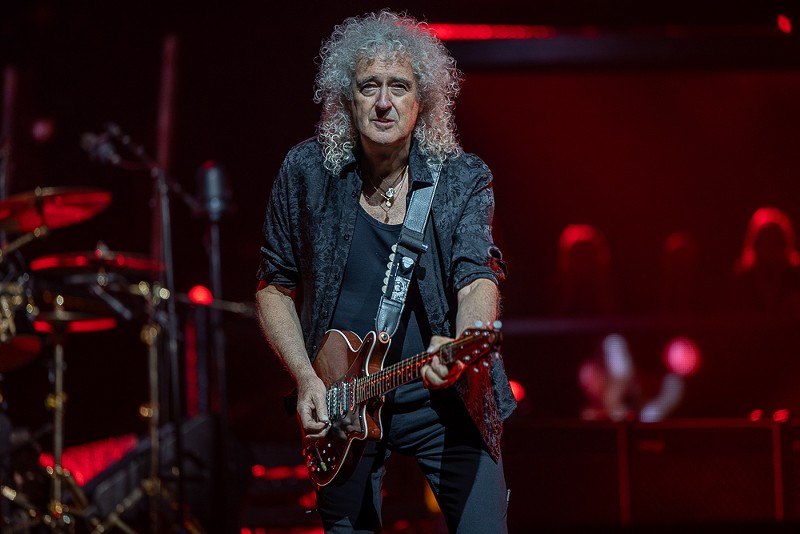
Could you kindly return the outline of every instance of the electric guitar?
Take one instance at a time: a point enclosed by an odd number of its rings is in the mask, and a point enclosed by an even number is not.
[[[327,388],[326,401],[331,425],[326,436],[318,439],[304,439],[303,453],[311,481],[318,486],[328,485],[337,477],[348,477],[356,466],[366,445],[366,439],[379,440],[383,434],[380,416],[384,395],[400,386],[420,377],[421,368],[437,355],[445,366],[461,361],[468,366],[481,362],[488,367],[489,363],[483,359],[498,351],[502,338],[500,330],[475,328],[465,331],[461,337],[440,347],[435,353],[424,352],[383,368],[383,363],[391,341],[388,334],[371,332],[362,341],[358,335],[350,331],[332,330],[327,331],[313,365],[314,369]]]

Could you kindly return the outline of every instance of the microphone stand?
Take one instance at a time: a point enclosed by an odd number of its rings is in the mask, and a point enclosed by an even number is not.
[[[209,310],[209,323],[212,333],[211,355],[214,363],[217,376],[216,387],[218,398],[218,423],[216,434],[218,474],[218,482],[216,492],[222,508],[222,521],[217,526],[227,533],[235,532],[235,524],[231,522],[234,516],[228,489],[230,451],[228,444],[228,409],[226,359],[226,338],[222,322],[222,309],[218,306],[211,306]],[[230,210],[229,194],[225,180],[225,172],[211,162],[206,162],[198,173],[198,202],[202,207],[199,212],[207,221],[208,236],[207,251],[209,262],[210,287],[214,303],[221,299],[222,291],[220,221],[224,212]]]
[[[184,526],[184,494],[182,468],[182,436],[180,416],[181,406],[180,370],[177,340],[177,318],[175,302],[174,298],[166,298],[166,316],[164,320],[170,376],[172,412],[175,426],[175,458],[176,464],[173,468],[173,472],[176,476],[178,516],[180,525]],[[150,170],[151,175],[155,180],[155,186],[158,197],[160,209],[160,226],[162,249],[162,259],[164,263],[164,287],[170,297],[175,296],[174,275],[174,267],[171,224],[170,199],[166,172],[151,161],[146,162]]]
[[[158,200],[160,211],[160,232],[164,270],[162,285],[160,290],[163,294],[159,304],[165,303],[166,310],[154,310],[155,329],[162,326],[165,337],[170,375],[170,381],[172,412],[175,425],[175,462],[172,471],[175,475],[176,483],[177,511],[180,527],[186,525],[184,508],[185,498],[182,469],[183,451],[182,427],[180,419],[181,407],[180,366],[177,341],[178,327],[175,298],[173,245],[171,226],[170,192],[175,193],[193,209],[197,209],[197,203],[175,182],[168,177],[166,171],[157,164],[146,152],[143,147],[137,144],[115,124],[109,123],[106,128],[108,133],[135,156],[154,181],[154,197]],[[151,452],[159,450],[158,440],[159,406],[151,406]],[[156,488],[160,490],[159,457],[151,453],[151,473]],[[152,529],[153,534],[158,532],[157,516],[151,509]],[[131,168],[128,162],[120,160],[112,164],[127,169]],[[149,372],[154,376],[154,369]],[[155,499],[161,498],[158,494]]]
[[[217,435],[220,482],[217,492],[221,498],[223,523],[224,532],[234,532],[235,524],[231,525],[234,515],[230,505],[231,499],[228,489],[229,449],[227,439],[229,422],[228,417],[226,355],[226,339],[222,322],[222,310],[217,307],[212,307],[209,311],[210,324],[212,329],[212,357],[215,363],[217,375],[217,388],[219,407],[219,415]],[[219,210],[211,210],[208,215],[209,225],[209,243],[210,281],[212,294],[215,300],[222,298],[220,238],[220,230],[219,225],[220,215]]]

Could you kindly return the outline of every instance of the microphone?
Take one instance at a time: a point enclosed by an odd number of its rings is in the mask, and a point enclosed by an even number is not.
[[[121,162],[121,158],[117,153],[116,149],[110,138],[109,134],[102,134],[98,135],[93,133],[87,132],[82,135],[80,143],[81,147],[89,154],[92,160],[96,160],[102,163],[108,163],[116,166]]]
[[[207,161],[201,165],[196,174],[197,188],[197,199],[200,206],[200,212],[207,214],[210,220],[218,222],[222,214],[233,210],[232,196],[232,192],[227,182],[226,174],[223,168],[214,161]]]

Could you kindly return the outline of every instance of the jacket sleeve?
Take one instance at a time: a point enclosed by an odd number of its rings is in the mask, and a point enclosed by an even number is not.
[[[257,275],[258,279],[268,284],[275,284],[294,289],[299,283],[299,273],[296,254],[293,246],[292,231],[297,227],[293,222],[292,208],[296,201],[295,195],[291,194],[289,165],[285,160],[273,185],[267,207],[265,221],[263,227],[263,244],[260,250],[260,263]]]
[[[453,240],[452,259],[453,285],[456,292],[478,278],[490,279],[497,284],[507,277],[507,268],[499,248],[494,244],[492,236],[492,222],[494,211],[494,197],[492,187],[492,175],[485,163],[481,162],[471,171],[471,183],[459,184],[465,188],[472,186],[456,226]]]

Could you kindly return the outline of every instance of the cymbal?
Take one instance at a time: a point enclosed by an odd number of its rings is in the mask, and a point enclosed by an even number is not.
[[[99,248],[94,251],[56,254],[41,257],[30,262],[29,266],[32,271],[47,272],[61,271],[72,272],[78,271],[87,272],[103,272],[116,271],[146,273],[161,273],[164,268],[163,263],[140,254],[125,252],[115,252],[103,248]]]
[[[111,201],[111,193],[97,189],[85,188],[37,188],[33,191],[13,195],[0,202],[0,231],[23,233],[30,232],[45,224],[51,230],[71,225],[92,217],[107,207]]]
[[[93,332],[112,329],[116,327],[117,321],[113,318],[107,317],[100,315],[81,312],[67,311],[62,311],[43,312],[39,313],[34,322],[34,328],[37,332],[44,333],[68,333]]]

